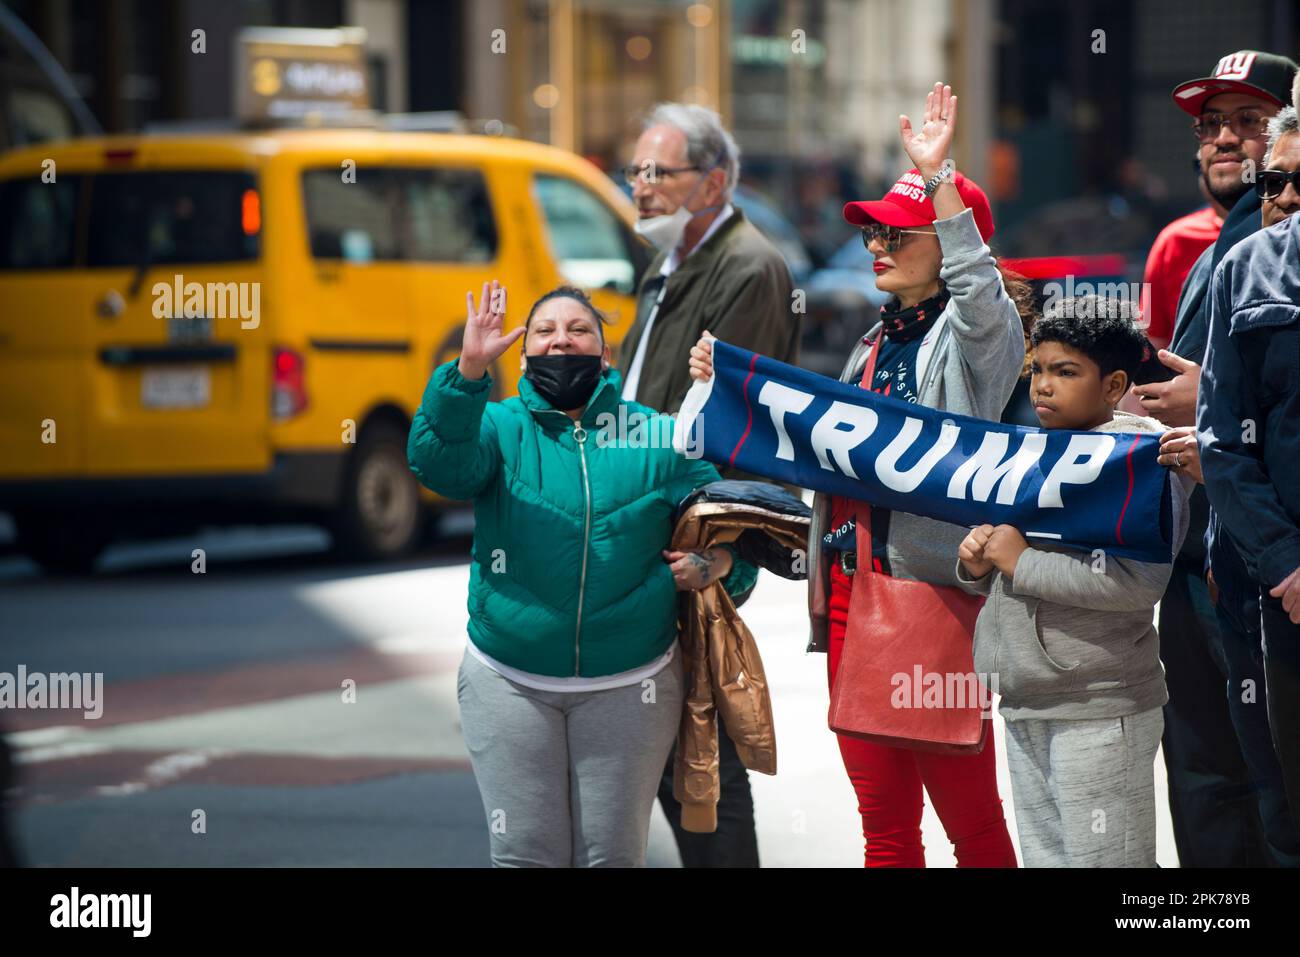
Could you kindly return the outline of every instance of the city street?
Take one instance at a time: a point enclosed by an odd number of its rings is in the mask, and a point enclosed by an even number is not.
[[[367,566],[339,565],[324,553],[325,537],[310,529],[212,531],[193,539],[115,546],[92,578],[46,578],[17,553],[0,555],[0,670],[103,672],[103,717],[85,721],[79,712],[7,710],[5,731],[16,754],[20,808],[12,827],[25,863],[38,866],[484,866],[489,862],[483,812],[458,727],[455,676],[464,645],[470,521],[460,514],[445,521],[443,539],[407,562]],[[761,856],[765,866],[860,866],[863,846],[853,795],[826,720],[825,658],[805,653],[804,585],[765,575],[742,613],[758,639],[773,692],[780,770],[776,778],[752,773]],[[1162,758],[1156,759],[1160,865],[1176,867]],[[657,808],[650,835],[649,866],[680,866],[670,831]],[[937,818],[927,805],[923,826],[930,866],[953,866],[952,854]],[[1001,793],[1013,823],[1000,719],[997,726]],[[207,549],[207,574],[190,572],[190,550]],[[206,833],[191,830],[199,809]]]

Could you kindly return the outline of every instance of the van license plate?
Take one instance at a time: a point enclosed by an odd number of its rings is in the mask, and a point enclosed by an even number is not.
[[[144,408],[164,409],[201,408],[210,405],[211,393],[210,370],[205,366],[176,368],[147,368],[142,370],[141,389],[141,403]]]

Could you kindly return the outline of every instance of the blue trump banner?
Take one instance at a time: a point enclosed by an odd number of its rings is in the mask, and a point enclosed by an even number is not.
[[[1006,425],[909,404],[716,341],[713,347],[714,377],[707,383],[694,383],[684,402],[673,442],[680,452],[691,447],[709,461],[791,484],[965,526],[1010,524],[1030,539],[1150,562],[1171,561],[1168,471],[1157,462],[1159,436],[1154,434],[1045,430]]]

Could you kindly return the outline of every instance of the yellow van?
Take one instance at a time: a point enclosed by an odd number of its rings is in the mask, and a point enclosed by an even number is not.
[[[21,548],[49,568],[85,571],[114,536],[180,534],[203,524],[243,521],[314,521],[328,526],[342,552],[366,558],[400,555],[415,543],[435,501],[409,473],[404,449],[409,424],[432,368],[459,353],[467,292],[496,276],[510,289],[508,325],[523,321],[526,304],[561,281],[583,286],[614,322],[609,340],[616,344],[633,319],[635,286],[650,257],[635,232],[632,204],[594,165],[558,149],[506,138],[367,130],[286,130],[83,139],[13,151],[0,159],[0,508],[13,516]],[[514,391],[519,360],[512,350],[492,373],[500,396]]]

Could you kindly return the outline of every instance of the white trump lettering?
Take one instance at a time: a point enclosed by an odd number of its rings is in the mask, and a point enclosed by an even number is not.
[[[840,470],[855,480],[859,479],[849,459],[849,451],[867,439],[874,430],[878,422],[878,417],[874,410],[835,400],[810,431],[810,440],[821,467],[827,470],[834,470],[828,459],[828,455],[833,455]],[[850,430],[840,429],[840,425],[850,425]]]
[[[953,421],[946,420],[942,423],[939,436],[934,445],[908,471],[900,472],[897,468],[898,462],[919,436],[923,426],[923,420],[909,416],[896,436],[877,458],[875,466],[876,475],[885,486],[898,492],[909,493],[915,490],[939,461],[954,447],[960,431]]]
[[[761,388],[758,397],[758,402],[768,406],[778,441],[776,458],[790,461],[794,460],[792,444],[784,425],[784,416],[788,413],[802,413],[814,399],[812,395],[769,380]]]
[[[955,471],[950,481],[947,493],[948,497],[960,500],[966,498],[968,485],[973,499],[986,503],[994,487],[998,485],[997,504],[1014,505],[1018,490],[1027,472],[1041,457],[1045,449],[1047,434],[1042,432],[1026,434],[1019,450],[1009,459],[1003,461],[1010,439],[1008,433],[991,432],[986,434],[980,447],[974,455],[962,462]]]
[[[1072,437],[1065,451],[1053,466],[1046,478],[1038,495],[1038,508],[1064,507],[1061,495],[1061,485],[1066,484],[1089,484],[1097,479],[1105,462],[1115,445],[1115,438],[1109,435],[1081,434]]]

